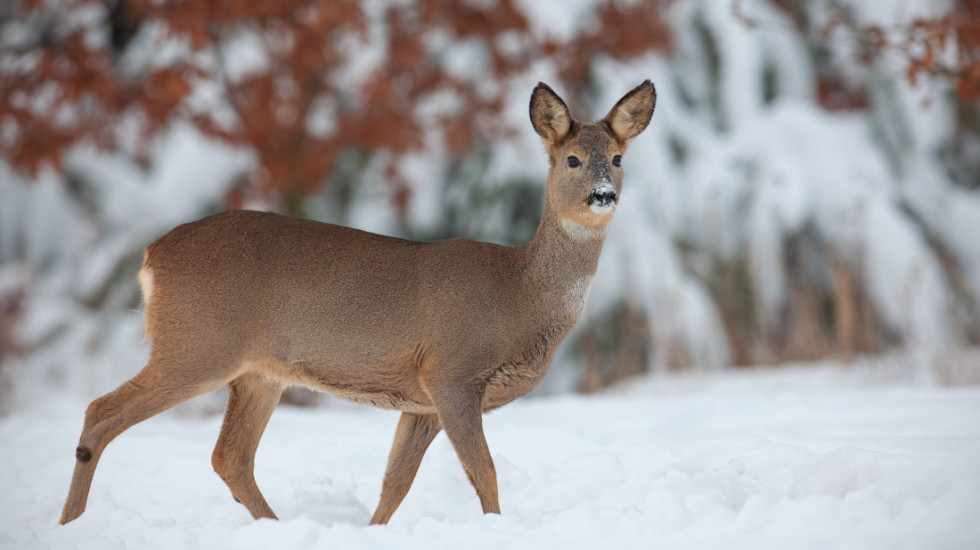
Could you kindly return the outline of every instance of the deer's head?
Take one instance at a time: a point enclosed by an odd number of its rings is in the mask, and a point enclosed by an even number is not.
[[[546,202],[558,217],[566,231],[580,235],[593,233],[590,229],[605,228],[611,220],[621,192],[623,174],[621,161],[629,142],[646,128],[652,116],[656,101],[655,86],[647,79],[619,100],[606,117],[597,122],[583,123],[573,120],[565,103],[550,87],[541,82],[533,91],[530,103],[530,118],[536,131],[544,141],[551,163],[549,175]]]

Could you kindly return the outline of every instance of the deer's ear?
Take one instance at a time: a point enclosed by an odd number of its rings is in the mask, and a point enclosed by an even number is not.
[[[656,91],[652,82],[648,79],[621,98],[611,110],[604,120],[610,127],[623,147],[646,128],[650,121],[655,108],[656,100]]]
[[[547,145],[553,145],[561,142],[568,134],[572,125],[572,120],[568,108],[564,102],[550,87],[543,83],[539,83],[532,93],[530,104],[530,118],[535,131],[540,135]]]

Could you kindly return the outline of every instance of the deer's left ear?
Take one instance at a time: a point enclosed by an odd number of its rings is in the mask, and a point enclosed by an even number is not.
[[[652,82],[648,79],[621,98],[611,110],[604,120],[611,128],[621,145],[625,146],[631,140],[638,135],[648,126],[655,108],[656,100],[656,91]]]

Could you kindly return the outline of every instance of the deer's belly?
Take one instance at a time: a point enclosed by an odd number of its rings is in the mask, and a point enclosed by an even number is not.
[[[381,408],[420,414],[435,413],[435,408],[419,384],[414,369],[403,361],[397,360],[380,361],[377,367],[343,365],[339,366],[318,361],[299,361],[291,363],[277,363],[278,368],[271,371],[269,375],[287,385],[300,385],[348,401],[371,405]]]
[[[320,386],[320,390],[333,396],[347,401],[369,405],[390,410],[395,410],[417,414],[431,414],[437,412],[431,403],[427,404],[409,398],[396,391],[386,390],[354,390],[324,386]]]

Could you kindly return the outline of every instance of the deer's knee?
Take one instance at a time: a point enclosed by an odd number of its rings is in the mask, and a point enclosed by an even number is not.
[[[106,438],[106,401],[107,395],[92,401],[86,409],[84,424],[75,453],[76,460],[80,463],[89,463],[100,453],[107,443]]]
[[[77,459],[82,462],[86,462],[90,460],[93,453],[98,450],[104,438],[105,426],[105,422],[108,416],[106,402],[108,396],[103,396],[92,401],[89,405],[86,410],[84,423],[79,445],[76,452]]]
[[[214,470],[222,479],[226,481],[250,477],[252,470],[252,460],[239,455],[220,445],[212,452],[211,463]]]
[[[228,459],[222,448],[216,448],[212,454],[211,459],[211,463],[214,471],[223,479],[228,479],[232,472],[232,462],[228,460]]]
[[[212,453],[211,462],[213,470],[220,476],[221,476],[224,467],[224,463],[223,458],[219,453],[217,449]]]
[[[102,396],[92,401],[88,406],[85,413],[84,429],[90,430],[97,426],[105,417],[106,401],[107,396]]]

